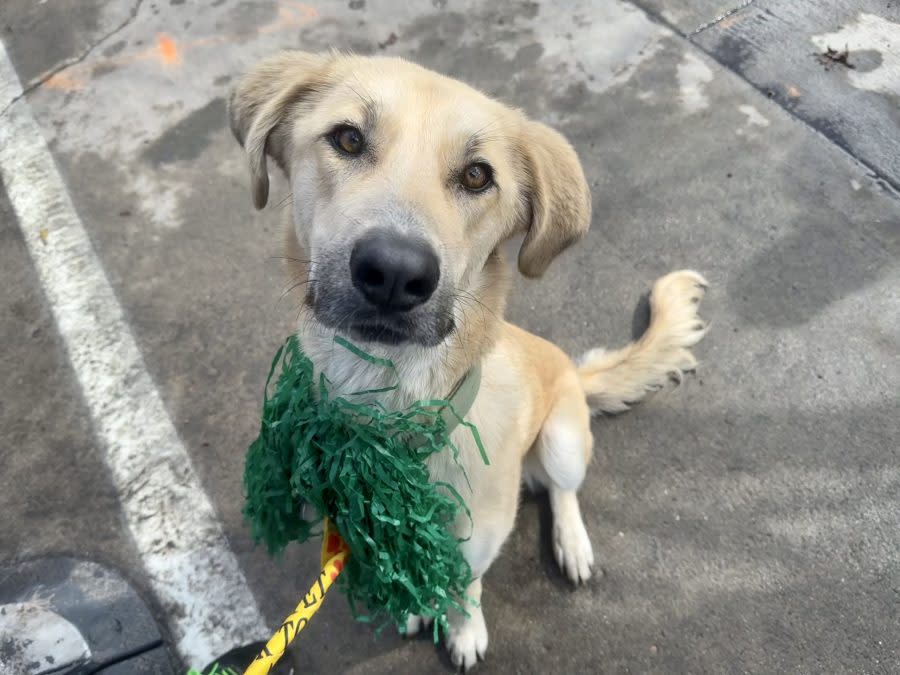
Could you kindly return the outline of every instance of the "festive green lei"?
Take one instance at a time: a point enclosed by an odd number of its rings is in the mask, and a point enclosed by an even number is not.
[[[402,630],[409,614],[435,618],[435,640],[450,608],[466,613],[461,601],[473,575],[459,548],[460,539],[452,534],[452,525],[462,513],[470,515],[462,497],[451,484],[431,481],[425,459],[436,452],[449,451],[457,462],[459,451],[449,435],[458,422],[469,429],[486,465],[488,460],[476,428],[460,418],[448,400],[420,401],[401,411],[391,411],[377,403],[353,403],[359,395],[391,391],[396,387],[332,397],[330,383],[323,374],[316,380],[312,364],[293,335],[276,353],[267,379],[259,435],[247,451],[244,478],[246,497],[244,512],[257,542],[265,542],[271,554],[278,554],[291,541],[303,542],[322,533],[322,518],[329,518],[350,549],[347,565],[338,582],[358,620],[393,622]],[[395,370],[392,362],[366,354],[338,336],[335,342],[369,363]],[[270,396],[270,384],[279,361],[282,369]]]

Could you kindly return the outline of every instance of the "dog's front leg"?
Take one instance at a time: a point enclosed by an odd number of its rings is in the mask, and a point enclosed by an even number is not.
[[[482,585],[481,578],[476,578],[469,586],[466,591],[466,596],[462,601],[465,605],[468,616],[459,612],[451,611],[448,616],[448,630],[446,638],[447,647],[453,664],[466,670],[475,665],[480,658],[484,658],[488,643],[488,633],[481,605]]]
[[[517,508],[518,490],[514,489],[501,493],[505,498],[498,501],[480,502],[480,509],[473,506],[472,519],[475,525],[470,537],[461,544],[461,551],[471,567],[474,579],[466,590],[465,597],[460,599],[468,615],[452,611],[448,613],[448,628],[446,638],[446,645],[452,661],[457,666],[468,669],[475,665],[479,658],[484,658],[488,643],[488,633],[481,604],[483,576],[499,554],[501,547],[513,528]],[[518,463],[511,472],[515,482],[510,484],[517,488],[519,483]],[[501,467],[499,461],[494,468]]]
[[[469,584],[462,602],[468,615],[458,612],[450,612],[448,616],[448,631],[445,637],[447,649],[454,664],[467,670],[484,657],[488,643],[488,633],[483,613],[480,605],[482,590],[480,577]],[[408,637],[417,634],[420,630],[429,628],[432,622],[431,618],[417,615],[409,616],[404,634]]]

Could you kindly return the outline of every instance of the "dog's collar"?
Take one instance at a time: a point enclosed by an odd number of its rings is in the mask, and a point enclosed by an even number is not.
[[[448,434],[454,430],[469,412],[479,392],[481,379],[481,365],[480,360],[459,380],[446,398],[448,405],[441,410],[441,415],[445,421]]]

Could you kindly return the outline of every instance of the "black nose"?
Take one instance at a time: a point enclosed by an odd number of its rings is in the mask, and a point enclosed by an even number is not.
[[[355,244],[350,259],[350,271],[353,284],[369,302],[380,309],[394,311],[406,311],[426,302],[437,288],[440,275],[439,260],[430,245],[422,240],[382,231],[376,231],[366,235]]]

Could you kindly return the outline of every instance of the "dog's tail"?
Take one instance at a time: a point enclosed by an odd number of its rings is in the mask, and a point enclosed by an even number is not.
[[[670,379],[680,382],[684,371],[694,370],[697,362],[689,349],[705,335],[708,327],[699,317],[697,309],[707,287],[706,281],[699,273],[689,270],[680,270],[659,278],[653,286],[650,297],[650,325],[640,338],[623,348],[611,352],[601,348],[590,350],[579,361],[578,373],[593,412],[619,413],[626,410],[649,392],[659,389]]]

